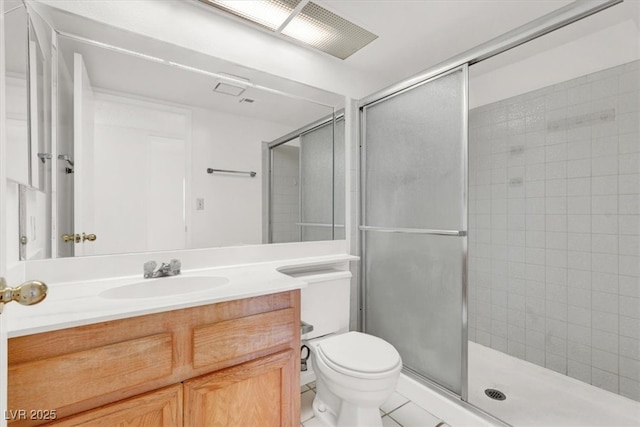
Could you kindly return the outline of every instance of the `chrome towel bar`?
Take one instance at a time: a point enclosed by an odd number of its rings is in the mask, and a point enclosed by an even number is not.
[[[255,177],[257,173],[253,171],[241,171],[229,170],[219,169],[207,168],[207,173],[211,174],[215,172],[229,173],[238,174],[246,174],[251,176],[249,177]]]

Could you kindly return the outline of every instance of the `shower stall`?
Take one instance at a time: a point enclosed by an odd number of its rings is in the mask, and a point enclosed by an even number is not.
[[[362,330],[390,341],[402,355],[406,374],[427,384],[438,393],[515,425],[565,425],[573,423],[631,425],[640,412],[640,9],[636,2],[577,2],[462,54],[437,67],[360,102],[360,221]],[[546,387],[554,387],[559,404],[551,400],[545,403]],[[502,390],[506,395],[505,402],[495,402]]]

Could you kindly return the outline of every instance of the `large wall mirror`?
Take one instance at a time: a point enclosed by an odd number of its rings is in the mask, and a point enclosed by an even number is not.
[[[50,145],[50,108],[46,108],[50,100],[50,44],[40,38],[47,38],[46,29],[40,19],[31,19],[24,5],[20,2],[8,2],[4,14],[7,40],[6,53],[7,156],[13,160],[8,163],[7,177],[13,182],[40,191],[46,191],[46,168],[44,155]]]
[[[30,137],[38,153],[37,164],[46,166],[42,169],[43,191],[51,196],[49,205],[37,210],[26,197],[19,197],[18,216],[48,224],[35,233],[49,236],[49,242],[29,251],[30,239],[22,239],[22,259],[97,255],[344,238],[344,130],[339,110],[343,107],[344,97],[162,42],[136,35],[38,4],[37,9],[27,13],[49,22],[55,30],[47,41],[53,61],[28,61],[22,72],[48,76],[52,83],[49,93],[37,93],[38,107],[27,114],[34,127],[53,129],[52,145],[47,146],[44,138]],[[275,153],[283,142],[296,147],[295,161],[284,163]],[[281,220],[286,218],[298,232],[281,233]],[[294,189],[295,199],[281,197],[282,184]],[[26,232],[20,228],[18,239]]]
[[[4,5],[5,36],[8,42],[5,47],[6,97],[7,114],[6,112],[7,198],[6,210],[8,221],[8,259],[42,258],[49,252],[51,228],[48,220],[51,204],[50,166],[47,162],[51,148],[52,125],[51,118],[52,69],[51,44],[51,29],[40,17],[31,15],[22,2],[9,0]]]

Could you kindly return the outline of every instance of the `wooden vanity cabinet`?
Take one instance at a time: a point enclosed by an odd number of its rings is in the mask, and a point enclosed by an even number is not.
[[[183,388],[182,383],[166,388],[130,398],[57,421],[50,424],[60,427],[68,427],[85,425],[90,426],[170,426],[183,427]]]
[[[26,426],[47,424],[63,426],[91,425],[110,426],[291,426],[299,424],[300,291],[287,292],[106,322],[9,339],[9,426]],[[52,410],[56,413],[56,421],[42,419],[39,415]]]
[[[261,426],[298,425],[300,416],[292,413],[293,400],[299,397],[299,384],[295,391],[290,387],[280,386],[289,382],[293,354],[289,351],[285,351],[184,382],[185,425],[192,426]]]

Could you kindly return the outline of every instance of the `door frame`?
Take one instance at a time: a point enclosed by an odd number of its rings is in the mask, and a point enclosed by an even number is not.
[[[6,175],[6,80],[5,53],[5,25],[4,16],[5,2],[0,1],[0,208],[0,277],[6,277],[7,273],[7,224],[6,222],[7,214],[5,210],[7,200],[6,193],[7,184]],[[6,322],[4,322],[0,313],[0,427],[5,427],[7,423],[5,414],[7,409],[7,358],[8,360]]]
[[[73,56],[73,71],[72,75],[73,87],[73,160],[73,203],[72,209],[73,215],[73,232],[76,236],[82,233],[94,233],[93,229],[92,217],[88,220],[91,224],[87,227],[87,219],[93,216],[92,212],[87,216],[83,210],[84,206],[93,206],[92,200],[85,200],[88,193],[92,192],[93,188],[86,189],[87,185],[94,186],[94,179],[86,180],[85,170],[92,174],[94,169],[92,164],[85,163],[85,148],[87,144],[85,127],[87,123],[85,99],[85,91],[90,91],[93,103],[94,93],[86,68],[83,55],[75,52]],[[93,254],[90,246],[85,246],[85,240],[74,243],[74,256],[84,256]],[[94,151],[93,136],[92,135],[90,151]],[[93,121],[93,116],[89,119]]]

